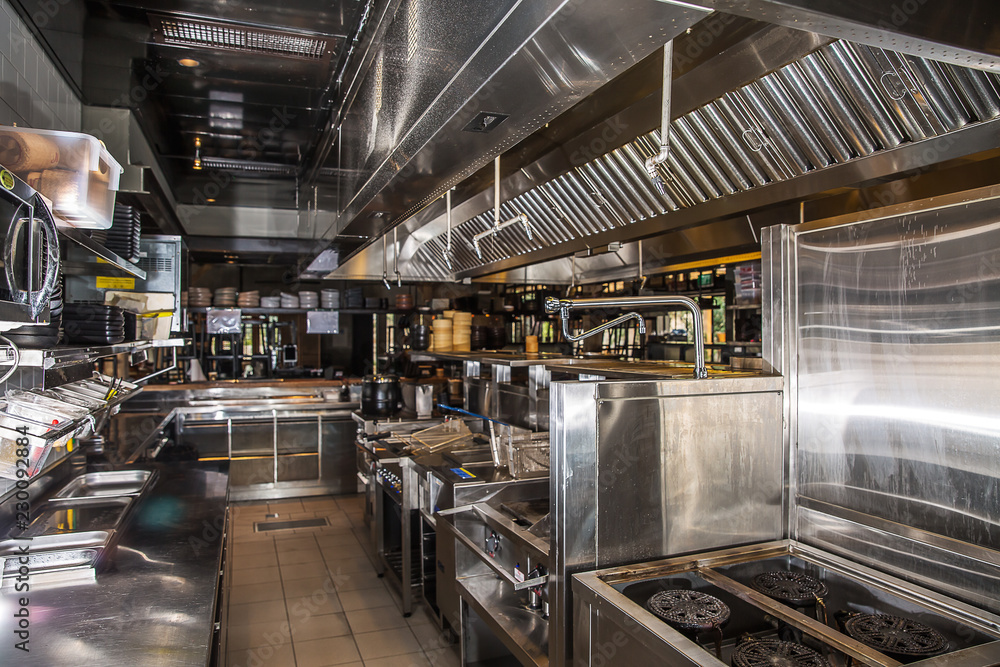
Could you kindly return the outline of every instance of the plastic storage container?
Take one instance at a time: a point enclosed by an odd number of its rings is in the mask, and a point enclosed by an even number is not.
[[[57,225],[91,229],[108,229],[112,225],[115,200],[122,168],[101,143],[92,136],[80,133],[0,126],[0,165],[14,173],[49,200]]]

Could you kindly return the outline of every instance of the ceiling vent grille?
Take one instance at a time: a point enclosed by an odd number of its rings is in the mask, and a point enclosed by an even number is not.
[[[257,162],[215,157],[202,157],[201,161],[203,169],[212,169],[287,176],[294,175],[297,171],[296,166],[276,163]]]
[[[159,43],[182,46],[219,49],[266,55],[275,55],[317,61],[329,59],[328,39],[317,36],[270,30],[249,26],[193,18],[152,15],[151,20],[155,33],[155,40]]]

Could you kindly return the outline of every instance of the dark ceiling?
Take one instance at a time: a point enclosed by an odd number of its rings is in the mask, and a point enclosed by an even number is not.
[[[367,5],[360,0],[253,2],[149,0],[141,3],[124,1],[61,0],[56,11],[40,0],[19,0],[24,14],[32,18],[39,35],[56,58],[86,104],[133,108],[157,153],[178,203],[204,204],[207,182],[221,169],[233,182],[214,196],[218,204],[296,209],[296,177],[338,98],[337,76],[342,73],[352,41],[356,38]]]

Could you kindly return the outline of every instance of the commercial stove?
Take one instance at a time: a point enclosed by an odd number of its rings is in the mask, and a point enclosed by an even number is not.
[[[1000,617],[808,545],[786,540],[579,574],[574,577],[574,653],[576,665],[661,664],[804,667],[897,666],[902,664],[979,666],[1000,664]]]

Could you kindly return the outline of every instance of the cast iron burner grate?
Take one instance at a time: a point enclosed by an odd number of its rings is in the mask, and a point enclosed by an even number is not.
[[[773,639],[756,639],[748,638],[737,646],[732,657],[732,667],[830,667],[828,661],[817,651],[798,643]]]
[[[671,590],[658,592],[648,599],[646,605],[649,610],[674,627],[685,630],[705,631],[718,628],[727,621],[730,615],[729,607],[716,597],[694,590]]]
[[[853,638],[875,649],[890,654],[906,656],[931,656],[940,654],[948,650],[949,646],[947,639],[937,631],[919,622],[904,618],[881,614],[855,614],[844,621],[844,627],[847,634]]]
[[[802,573],[786,571],[775,571],[758,574],[752,578],[752,586],[757,590],[775,599],[800,607],[816,604],[818,599],[823,598],[828,592],[826,585],[817,578]]]

